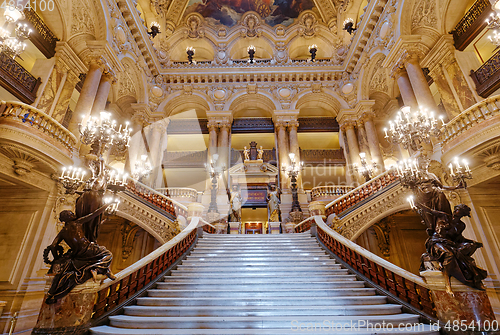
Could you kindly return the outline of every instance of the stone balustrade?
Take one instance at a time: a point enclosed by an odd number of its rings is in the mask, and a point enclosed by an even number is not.
[[[20,102],[10,102],[0,101],[0,122],[5,123],[7,122],[11,125],[19,125],[40,131],[52,140],[66,149],[71,153],[76,146],[78,140],[71,132],[50,116],[39,110],[33,107]]]
[[[434,318],[436,317],[436,309],[431,296],[431,292],[429,286],[423,278],[407,271],[370,252],[342,236],[328,227],[320,216],[314,216],[314,223],[317,227],[317,237],[320,242],[334,254],[351,267],[372,282],[408,304]]]
[[[470,129],[500,114],[500,95],[496,96],[490,97],[476,104],[465,110],[450,121],[443,127],[442,142],[443,149],[452,142]]]
[[[331,186],[320,186],[316,187],[311,190],[311,201],[324,200],[333,200],[348,193],[355,188],[351,186],[345,186],[333,185]]]
[[[166,196],[166,197],[175,198],[188,201],[191,202],[196,202],[198,198],[198,191],[194,189],[190,188],[158,188],[160,189],[156,189],[156,191]]]

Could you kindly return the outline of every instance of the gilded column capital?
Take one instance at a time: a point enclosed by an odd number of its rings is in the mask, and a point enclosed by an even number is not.
[[[101,78],[105,80],[106,81],[111,82],[111,84],[115,84],[117,82],[117,78],[115,73],[109,69],[107,71],[103,72],[103,74]]]
[[[357,126],[357,122],[354,120],[345,120],[344,122],[340,124],[340,127],[343,132],[347,131],[348,130],[353,129]]]
[[[166,132],[168,126],[170,122],[170,118],[162,118],[160,119],[156,119],[151,122],[151,125],[150,125],[153,130],[162,133]]]
[[[213,131],[213,130],[217,131],[219,126],[216,121],[213,120],[209,120],[207,124],[207,127],[209,131]]]
[[[296,132],[299,126],[299,122],[297,121],[291,121],[287,123],[287,126],[291,129],[289,129],[290,131],[295,130]]]

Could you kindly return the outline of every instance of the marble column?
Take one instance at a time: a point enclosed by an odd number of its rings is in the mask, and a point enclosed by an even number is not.
[[[277,131],[278,143],[278,151],[279,163],[278,168],[280,169],[281,181],[281,189],[288,188],[288,181],[287,183],[288,178],[285,173],[281,172],[281,166],[289,164],[288,151],[286,140],[286,122],[278,122],[274,125]]]
[[[82,121],[82,117],[86,121],[90,115],[92,109],[99,85],[103,71],[103,63],[100,61],[92,61],[89,65],[89,69],[77,103],[74,111],[72,119],[68,127],[69,130],[79,138],[79,133],[78,124]]]
[[[406,106],[410,106],[413,110],[418,109],[418,104],[406,70],[402,69],[398,69],[394,74],[394,78],[396,79],[403,101]]]
[[[350,156],[352,164],[360,164],[360,159],[359,154],[360,152],[357,137],[355,130],[355,126],[354,122],[347,122],[344,126],[350,153]]]
[[[56,121],[62,123],[65,117],[68,110],[71,97],[76,86],[80,79],[77,74],[72,71],[68,71],[67,74],[66,79],[60,88],[60,92],[57,100],[55,100],[52,106],[50,114]]]
[[[426,108],[432,111],[438,111],[437,105],[432,94],[424,74],[417,58],[413,57],[407,61],[405,65],[411,85],[417,101],[420,107]]]
[[[352,163],[350,156],[350,151],[348,146],[347,139],[345,132],[345,131],[346,130],[341,127],[340,131],[339,136],[342,140],[341,146],[343,149],[344,155],[346,162],[345,172],[346,180],[347,185],[351,185],[353,181],[352,175],[351,171]]]
[[[223,164],[228,168],[229,168],[229,164],[228,160],[229,156],[229,141],[230,125],[225,123],[220,125],[220,130],[219,134],[220,140],[220,145],[218,149],[219,155],[219,164]]]
[[[207,163],[210,163],[211,156],[216,153],[217,153],[217,128],[218,130],[217,124],[213,122],[209,122],[208,124],[209,134],[209,140],[208,153],[207,157],[208,161]]]
[[[368,143],[370,150],[372,161],[376,163],[379,170],[378,172],[382,172],[385,171],[385,167],[382,154],[380,150],[380,144],[378,136],[375,125],[373,119],[374,115],[373,112],[363,114],[364,127],[366,132]]]
[[[107,101],[112,85],[114,81],[113,75],[109,72],[102,74],[100,81],[98,89],[94,101],[90,115],[98,117],[100,113],[105,110]]]
[[[455,91],[462,106],[464,110],[470,107],[476,103],[476,98],[475,100],[474,94],[468,84],[464,74],[459,65],[455,57],[453,57],[445,67],[446,71],[445,76],[449,77],[450,85]]]
[[[168,126],[170,119],[162,119],[157,121],[156,121],[150,125],[149,147],[151,164],[152,168],[153,168],[151,180],[151,187],[155,189],[162,187],[163,176],[162,161],[165,147],[164,143],[166,138],[166,130]]]
[[[442,102],[446,112],[449,121],[459,114],[461,109],[455,98],[454,93],[448,82],[440,65],[439,65],[429,73],[434,81],[439,92],[440,93]]]
[[[371,163],[372,159],[370,148],[368,144],[367,136],[366,131],[364,127],[364,123],[362,121],[358,121],[357,124],[357,131],[358,143],[360,152],[364,152],[367,160],[367,162]]]

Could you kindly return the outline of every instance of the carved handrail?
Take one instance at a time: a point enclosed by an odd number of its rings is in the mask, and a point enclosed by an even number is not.
[[[476,104],[465,110],[450,121],[444,126],[442,138],[442,146],[444,147],[454,139],[476,125],[481,123],[496,115],[500,114],[500,95],[495,95],[497,96],[490,97]]]
[[[314,217],[310,217],[297,224],[294,228],[294,232],[297,233],[301,233],[310,230],[312,222],[313,220],[314,222]]]
[[[192,201],[192,202],[196,202],[198,197],[198,192],[196,189],[188,188],[157,188],[156,191],[168,197],[177,198],[186,198]]]
[[[435,318],[436,312],[434,304],[431,298],[429,287],[421,277],[407,271],[370,252],[332,230],[326,225],[321,216],[315,216],[314,220],[317,226],[317,237],[320,242],[334,254],[354,269],[374,283],[415,308]]]
[[[187,215],[187,207],[176,201],[153,189],[131,178],[129,178],[127,185],[127,190],[145,200],[151,204],[170,214],[174,219],[179,215],[186,217]]]
[[[52,139],[59,143],[71,153],[76,146],[78,140],[71,132],[50,116],[35,108],[26,104],[19,102],[10,102],[0,101],[0,119],[10,120],[38,130],[42,132]]]
[[[94,312],[92,319],[97,319],[107,312],[111,311],[145,287],[149,283],[154,280],[180,258],[195,243],[196,239],[197,228],[200,223],[200,218],[194,217],[186,228],[171,240],[166,243],[142,259],[116,274],[116,280],[106,279],[100,287],[94,307]]]
[[[2,52],[0,52],[0,84],[13,95],[20,100],[25,103],[31,104],[35,101],[38,89],[41,83],[41,78],[36,78],[27,70],[17,62],[13,58]]]
[[[397,172],[391,169],[385,172],[364,184],[361,185],[344,195],[328,204],[326,207],[326,215],[328,216],[334,214],[338,215],[358,204],[370,196],[381,190],[385,187],[398,181]]]
[[[485,21],[491,10],[491,4],[489,0],[477,0],[459,22],[451,32],[453,35],[455,46],[458,50],[463,51],[467,46],[484,28],[487,25]]]
[[[55,35],[49,28],[38,14],[31,8],[27,8],[22,12],[24,12],[26,19],[34,29],[34,31],[29,38],[38,49],[48,58],[54,57],[55,53],[56,44],[59,39]]]
[[[311,197],[312,201],[314,201],[320,198],[330,197],[337,196],[342,196],[348,193],[354,189],[354,187],[350,186],[335,185],[333,186],[322,186],[314,187],[311,191]]]
[[[203,226],[203,231],[210,234],[216,234],[217,228],[203,219],[200,219],[200,222]]]
[[[476,91],[481,97],[486,98],[491,94],[495,92],[500,86],[500,51],[498,51],[489,59],[478,69],[476,71],[472,70],[470,74],[476,86]]]

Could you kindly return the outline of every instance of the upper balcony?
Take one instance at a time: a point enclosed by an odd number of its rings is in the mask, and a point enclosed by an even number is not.
[[[500,88],[500,51],[498,51],[476,71],[471,71],[471,76],[476,86],[476,91],[481,97],[486,98]]]
[[[453,34],[456,50],[462,51],[475,39],[486,26],[486,21],[492,9],[489,0],[477,0],[471,7],[457,25],[451,32]]]

